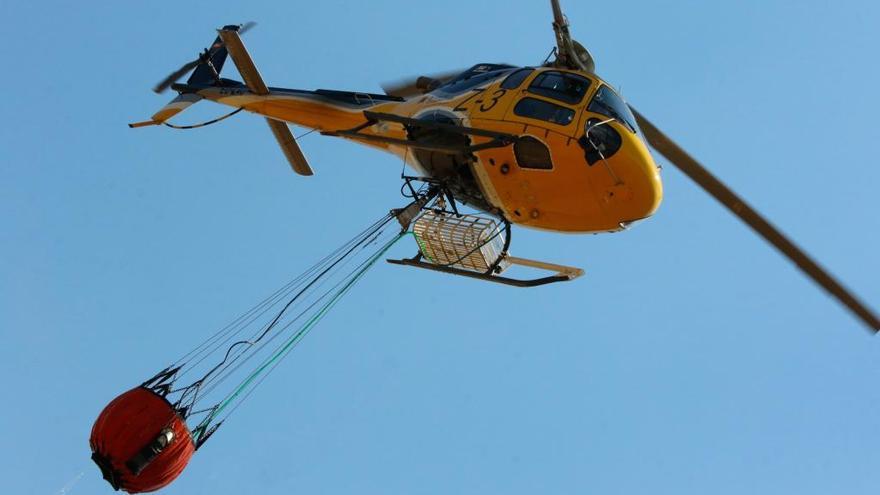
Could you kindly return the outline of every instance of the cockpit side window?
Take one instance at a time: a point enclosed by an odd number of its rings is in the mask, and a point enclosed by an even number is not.
[[[509,90],[518,88],[529,75],[535,71],[531,68],[525,68],[514,72],[505,79],[500,86],[501,89]]]
[[[529,88],[530,92],[538,94],[571,104],[577,104],[581,102],[591,83],[589,79],[573,74],[563,72],[551,71],[547,71],[538,75],[532,82]]]
[[[613,118],[630,129],[634,133],[639,131],[636,120],[629,107],[616,93],[607,86],[603,85],[596,93],[588,107],[588,111]]]
[[[576,112],[572,109],[534,98],[526,97],[519,101],[514,108],[514,113],[519,116],[542,120],[561,125],[568,125],[573,119]]]

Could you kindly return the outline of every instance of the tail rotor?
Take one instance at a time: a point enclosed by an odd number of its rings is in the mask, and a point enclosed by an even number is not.
[[[219,74],[226,57],[226,47],[219,35],[209,49],[205,48],[196,59],[184,64],[178,69],[159,82],[152,90],[158,94],[165,91],[173,84],[187,73],[200,67],[205,67],[207,74],[213,76],[213,79],[219,79]],[[243,34],[255,26],[256,22],[248,22],[241,25],[234,25],[226,26],[221,29],[228,30],[232,30],[237,32]]]

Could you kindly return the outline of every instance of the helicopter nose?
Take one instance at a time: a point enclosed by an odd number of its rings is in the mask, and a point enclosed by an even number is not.
[[[649,217],[658,209],[663,197],[663,188],[659,169],[641,135],[622,126],[619,130],[622,142],[619,151],[602,165],[609,168],[614,184],[606,193],[606,200],[609,212],[617,223],[624,227],[632,223]]]
[[[630,136],[635,157],[634,158],[636,172],[639,176],[635,183],[644,190],[640,196],[642,200],[639,206],[639,218],[644,218],[652,215],[659,207],[663,197],[663,187],[660,172],[660,168],[654,160],[647,145],[640,134],[634,134]]]

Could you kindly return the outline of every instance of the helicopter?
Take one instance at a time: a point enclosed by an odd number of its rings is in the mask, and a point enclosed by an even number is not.
[[[593,55],[571,35],[569,23],[558,0],[550,0],[556,45],[543,63],[525,67],[484,62],[463,70],[402,80],[383,86],[384,94],[321,89],[309,90],[268,87],[240,37],[255,24],[225,25],[211,46],[153,87],[158,94],[172,88],[179,95],[148,120],[128,125],[133,128],[161,125],[183,129],[210,125],[244,110],[264,117],[293,171],[305,177],[315,173],[289,128],[290,124],[329,136],[350,140],[395,154],[416,173],[402,177],[414,203],[396,212],[404,230],[414,222],[421,251],[413,258],[388,262],[523,287],[572,280],[584,274],[577,268],[509,256],[511,225],[564,233],[618,233],[656,213],[663,198],[661,170],[651,153],[652,148],[766,240],[875,333],[880,331],[880,317],[772,224],[620,96],[613,86],[598,76]],[[203,99],[235,109],[220,118],[193,126],[176,126],[168,120]],[[530,281],[500,276],[510,264],[553,271],[557,274]],[[229,57],[242,77],[242,82],[219,76]],[[498,222],[460,213],[457,202],[483,213]],[[192,70],[185,84],[176,82]]]

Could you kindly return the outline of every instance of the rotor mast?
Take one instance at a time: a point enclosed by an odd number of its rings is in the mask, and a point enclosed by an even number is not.
[[[571,37],[568,20],[564,14],[560,5],[559,0],[551,0],[551,5],[554,17],[553,26],[557,42],[556,59],[552,65],[558,67],[584,71],[590,73],[594,73],[595,69],[595,63],[593,58],[587,49]]]

